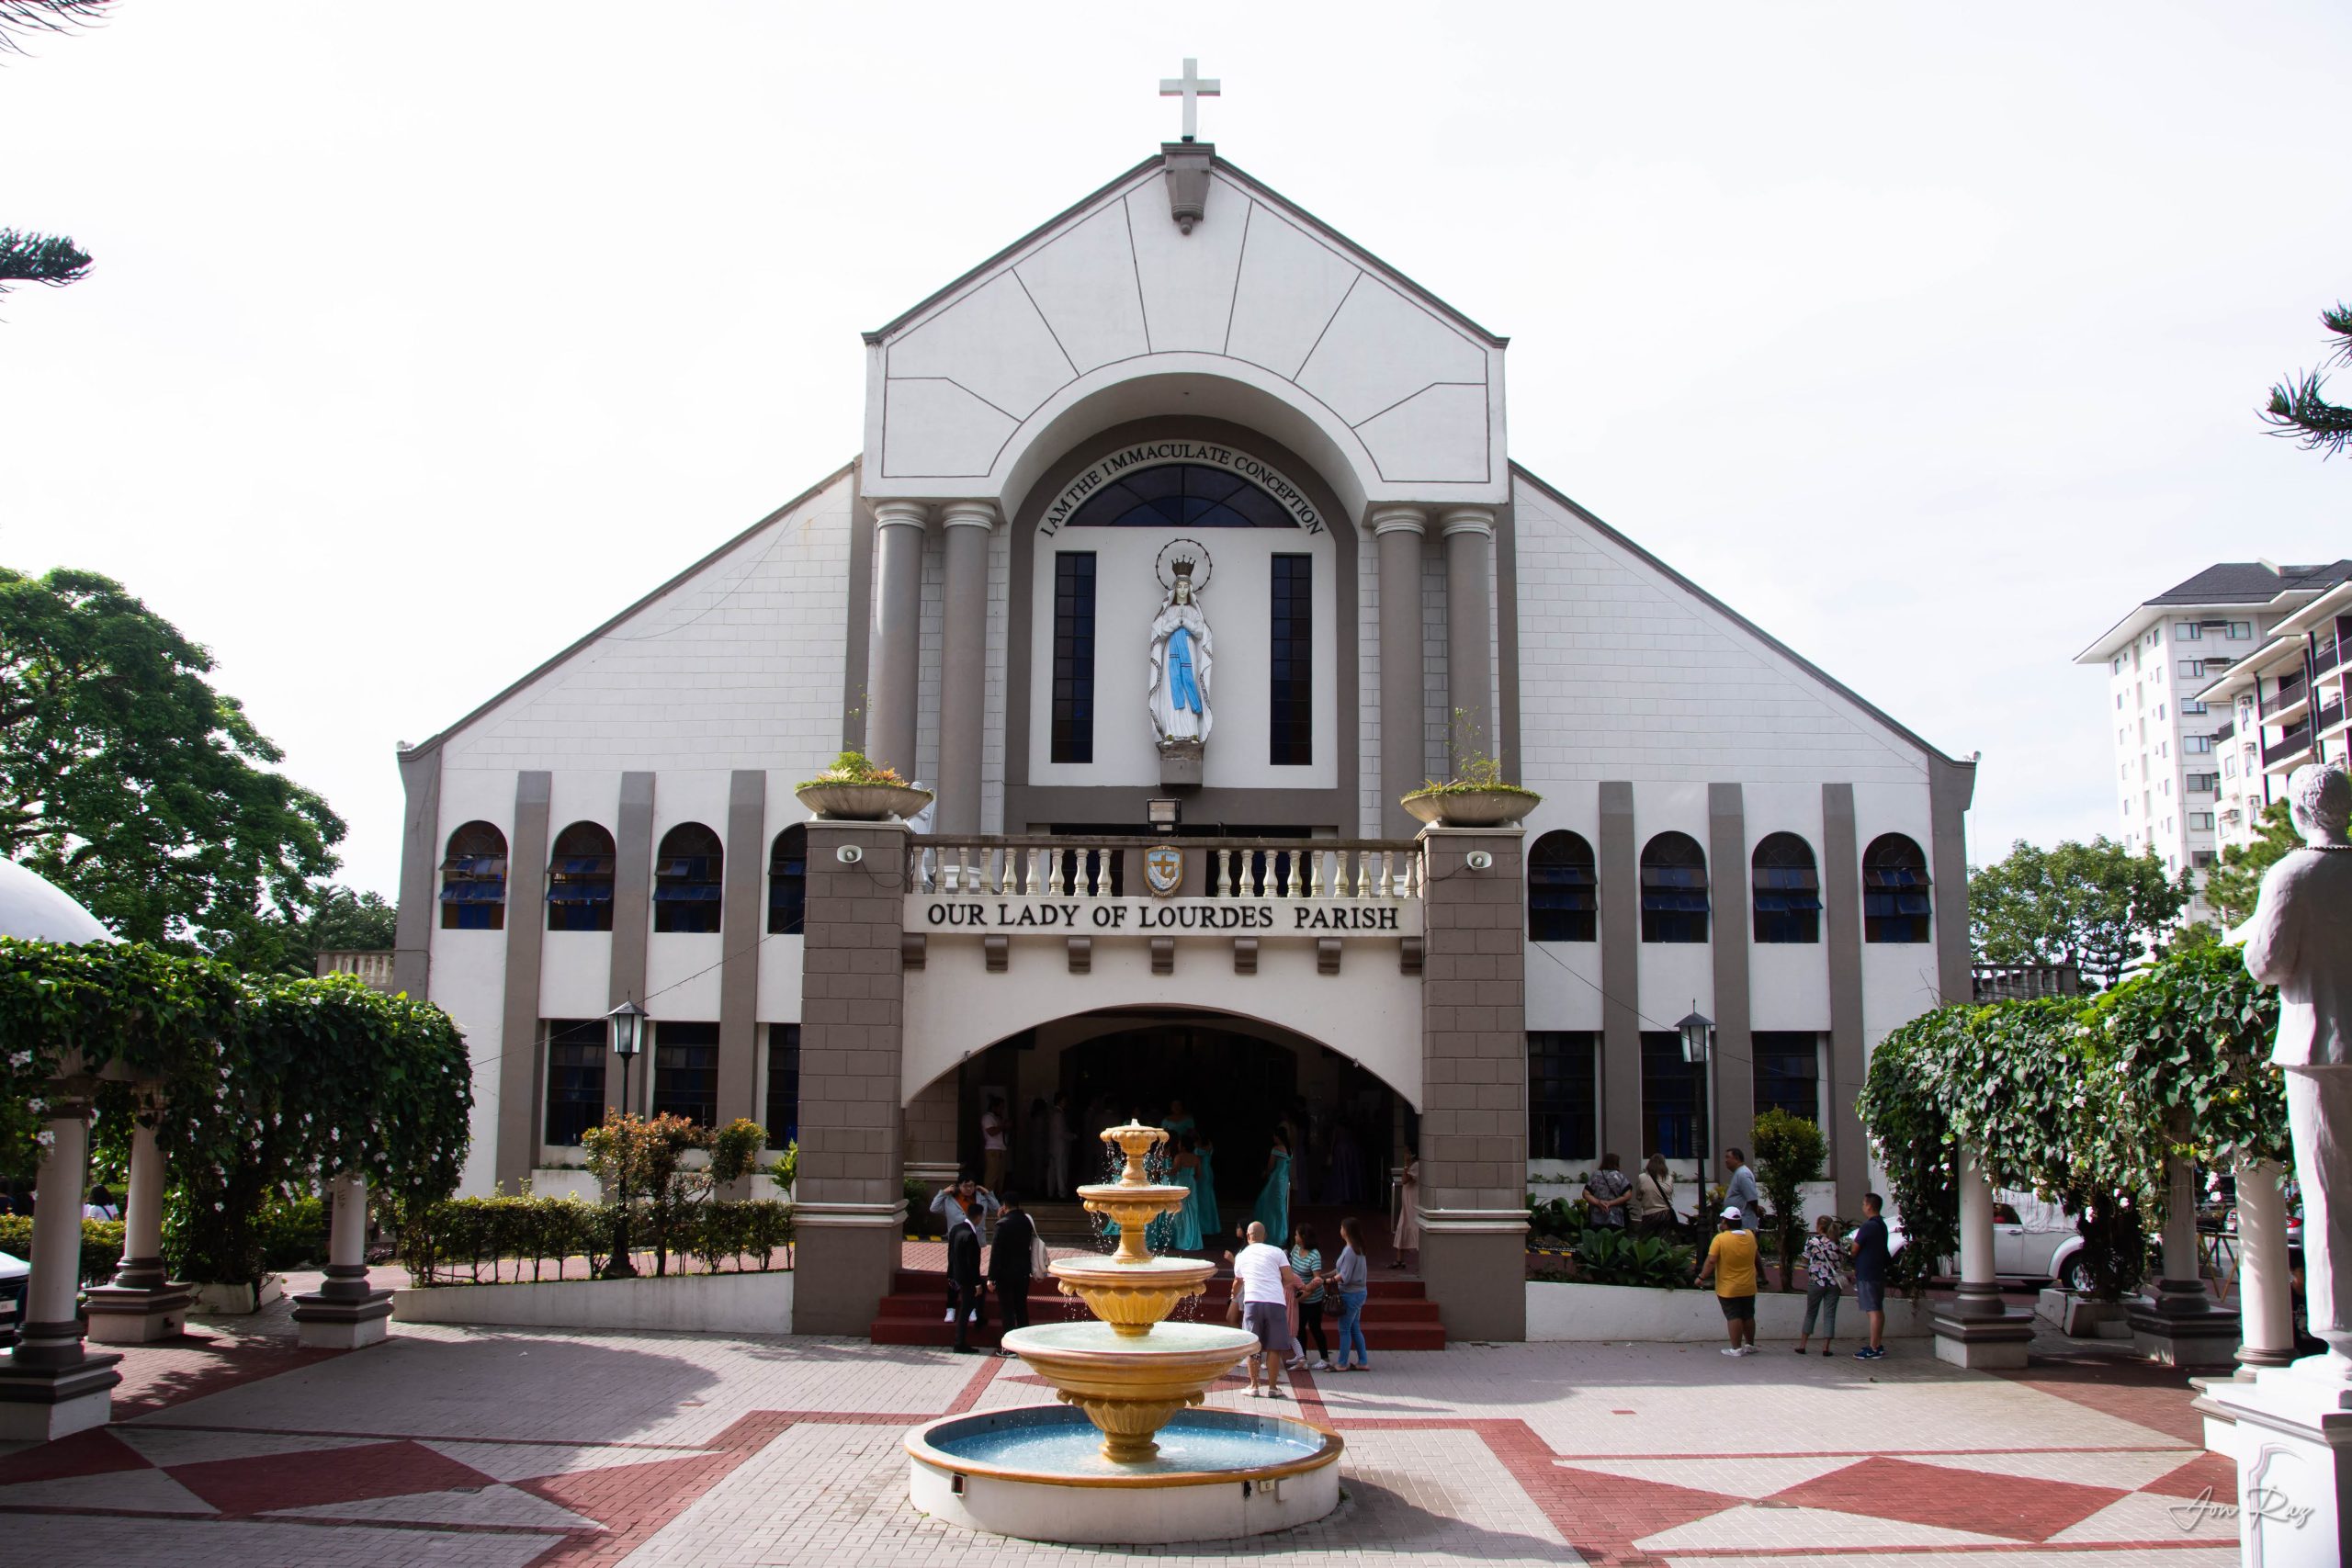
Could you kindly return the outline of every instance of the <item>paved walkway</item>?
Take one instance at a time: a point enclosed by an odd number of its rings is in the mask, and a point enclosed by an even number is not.
[[[1050,1392],[1017,1362],[826,1338],[726,1339],[401,1325],[389,1344],[339,1356],[295,1348],[281,1313],[201,1322],[190,1345],[131,1351],[116,1427],[0,1455],[0,1556],[54,1568],[145,1561],[241,1568],[350,1563],[496,1568],[555,1565],[919,1564],[1277,1556],[1302,1568],[1379,1555],[1441,1562],[1771,1565],[1895,1561],[1923,1568],[1984,1562],[2016,1568],[2121,1562],[2216,1568],[2236,1562],[2234,1524],[2194,1506],[2235,1492],[2229,1467],[2202,1453],[2182,1379],[2147,1368],[2057,1362],[2008,1377],[1961,1372],[1906,1342],[1879,1364],[1792,1355],[1782,1346],[1735,1361],[1704,1346],[1499,1346],[1384,1356],[1372,1373],[1301,1378],[1291,1409],[1346,1436],[1342,1508],[1324,1523],[1252,1544],[1141,1553],[1038,1546],[974,1535],[916,1514],[905,1501],[902,1430],[927,1416],[1046,1401]],[[1228,1382],[1211,1403],[1265,1412]]]

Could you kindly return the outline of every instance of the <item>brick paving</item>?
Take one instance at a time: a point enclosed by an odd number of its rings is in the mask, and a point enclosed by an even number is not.
[[[905,1499],[904,1429],[929,1416],[1045,1402],[1050,1392],[1019,1362],[815,1337],[754,1339],[399,1325],[390,1343],[345,1355],[299,1350],[281,1308],[246,1320],[204,1319],[187,1345],[130,1349],[115,1427],[0,1455],[0,1557],[57,1568],[118,1562],[130,1553],[194,1568],[353,1563],[560,1568],[1057,1562],[1065,1558],[1206,1562],[1262,1554],[1309,1568],[1380,1557],[1442,1562],[1737,1566],[1899,1561],[1910,1568],[1994,1562],[2007,1568],[2109,1562],[2211,1568],[2237,1560],[2233,1523],[2201,1517],[2195,1499],[2233,1493],[2231,1468],[2202,1450],[2179,1375],[2077,1359],[1997,1376],[1960,1371],[1908,1344],[1880,1364],[1767,1354],[1735,1361],[1696,1346],[1473,1346],[1378,1356],[1373,1373],[1298,1377],[1278,1406],[1344,1435],[1343,1505],[1324,1522],[1252,1542],[1125,1551],[1044,1546],[977,1535],[915,1513]],[[1230,1378],[1209,1393],[1214,1406],[1266,1412]]]

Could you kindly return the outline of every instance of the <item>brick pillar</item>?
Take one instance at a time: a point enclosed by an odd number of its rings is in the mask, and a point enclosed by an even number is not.
[[[1526,1043],[1523,983],[1523,835],[1515,829],[1425,829],[1420,840],[1427,859],[1423,987],[1423,1098],[1419,1154],[1423,1235],[1420,1272],[1453,1338],[1519,1341],[1525,1337]],[[1480,851],[1492,858],[1487,870],[1471,870],[1468,857]]]
[[[809,822],[802,1013],[800,1154],[796,1189],[797,1253],[794,1327],[799,1333],[865,1336],[898,1265],[904,1217],[900,1118],[903,992],[899,938],[909,834],[902,823]],[[859,850],[856,863],[843,863],[842,851]]]
[[[958,1143],[959,1075],[952,1070],[922,1089],[906,1105],[903,1117],[905,1175],[934,1187],[952,1181],[958,1173]]]

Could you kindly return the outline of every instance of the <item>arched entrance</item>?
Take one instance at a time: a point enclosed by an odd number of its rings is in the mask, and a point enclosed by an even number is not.
[[[1007,1182],[1034,1198],[1044,1196],[1049,1177],[1049,1109],[1059,1095],[1074,1145],[1068,1163],[1073,1183],[1104,1179],[1110,1157],[1095,1141],[1100,1129],[1136,1117],[1156,1126],[1181,1110],[1210,1146],[1219,1212],[1228,1224],[1248,1216],[1261,1190],[1275,1132],[1286,1120],[1299,1130],[1292,1179],[1294,1209],[1385,1217],[1391,1174],[1417,1131],[1412,1108],[1381,1078],[1344,1055],[1274,1024],[1207,1010],[1130,1006],[1081,1014],[1027,1029],[967,1057],[953,1074],[918,1097],[937,1105],[953,1085],[956,1163],[978,1170],[985,1165],[980,1122],[991,1098],[1000,1098],[1013,1120]]]

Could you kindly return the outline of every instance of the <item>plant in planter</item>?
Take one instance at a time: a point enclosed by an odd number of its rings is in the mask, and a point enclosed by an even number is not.
[[[1665,1289],[1688,1288],[1695,1269],[1692,1249],[1657,1236],[1635,1236],[1612,1228],[1593,1228],[1583,1233],[1573,1248],[1577,1278],[1581,1282]]]
[[[1501,761],[1482,750],[1475,725],[1466,710],[1456,709],[1454,719],[1455,737],[1449,748],[1452,769],[1447,780],[1428,779],[1421,789],[1405,795],[1399,803],[1408,813],[1424,823],[1454,828],[1505,827],[1518,823],[1542,801],[1540,795],[1503,779]]]
[[[875,763],[861,751],[844,750],[831,765],[796,787],[801,803],[820,818],[842,820],[877,821],[915,817],[933,797],[933,792],[910,784],[893,769]]]
[[[1795,1290],[1796,1259],[1807,1228],[1800,1187],[1819,1179],[1826,1156],[1826,1140],[1815,1121],[1770,1108],[1755,1117],[1752,1134],[1758,1177],[1768,1205],[1777,1223],[1777,1248],[1783,1292]]]

